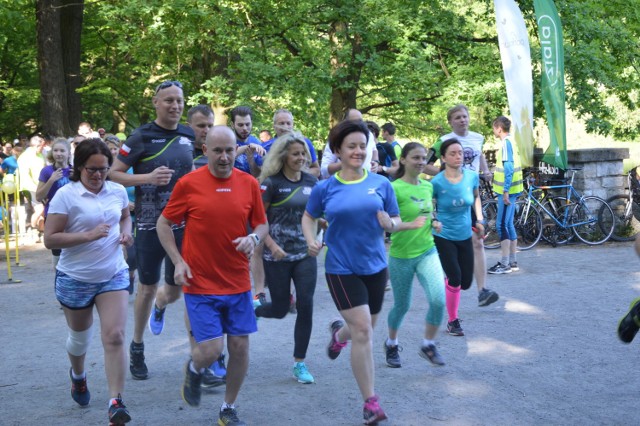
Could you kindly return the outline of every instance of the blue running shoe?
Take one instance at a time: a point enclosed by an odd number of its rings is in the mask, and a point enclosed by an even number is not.
[[[225,355],[221,354],[219,358],[212,364],[210,368],[216,376],[221,377],[219,378],[226,379],[227,373],[225,363]]]
[[[90,401],[90,393],[87,386],[86,373],[84,378],[80,379],[74,379],[72,374],[72,370],[70,367],[69,373],[71,380],[72,384],[71,389],[71,395],[73,400],[81,406],[87,406]]]
[[[293,372],[294,378],[296,378],[299,383],[308,384],[314,383],[315,381],[313,377],[309,372],[305,363],[303,362],[296,362],[293,368]]]
[[[154,303],[152,311],[149,320],[149,328],[153,335],[159,335],[163,331],[164,325],[164,315],[166,308],[160,309]]]

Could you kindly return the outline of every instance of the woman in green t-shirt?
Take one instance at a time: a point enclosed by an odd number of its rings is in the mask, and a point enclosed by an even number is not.
[[[432,233],[432,227],[437,229],[442,226],[436,219],[432,220],[433,206],[432,198],[433,188],[430,182],[418,178],[427,163],[427,150],[420,144],[412,141],[403,147],[395,180],[392,184],[396,195],[402,222],[411,222],[419,216],[427,217],[425,224],[418,229],[392,234],[389,262],[389,271],[394,297],[394,305],[388,315],[389,336],[385,343],[386,361],[388,366],[394,368],[402,367],[398,351],[398,330],[411,304],[413,279],[415,275],[423,288],[429,303],[429,308],[426,315],[426,325],[424,338],[418,354],[435,365],[441,366],[445,364],[436,347],[435,338],[444,315],[445,299],[444,275]]]

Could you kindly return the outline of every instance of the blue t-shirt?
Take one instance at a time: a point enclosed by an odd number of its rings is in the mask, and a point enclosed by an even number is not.
[[[358,181],[346,182],[341,179],[338,173],[325,180],[319,182],[313,189],[305,210],[313,217],[326,219],[329,225],[326,231],[324,240],[328,248],[325,261],[325,269],[327,273],[345,275],[353,274],[362,275],[371,275],[379,272],[388,266],[384,240],[384,231],[377,220],[377,212],[384,209],[391,217],[399,215],[399,209],[390,181],[382,176],[365,172],[364,177]]]
[[[250,164],[246,154],[241,154],[236,156],[234,167],[247,173],[251,174]],[[236,140],[237,147],[247,146],[252,143],[254,144],[261,145],[261,142],[257,138],[252,135],[250,135],[245,142],[243,142]],[[254,153],[254,159],[257,165],[261,167],[263,163],[263,157],[256,153]]]
[[[1,167],[6,174],[15,174],[16,171],[18,167],[18,163],[16,158],[14,156],[10,156],[6,158],[5,158],[1,166]]]
[[[303,138],[307,145],[309,149],[311,157],[311,163],[316,162],[317,160],[317,155],[314,147],[312,142],[308,139],[308,138],[304,137]],[[262,145],[264,149],[268,152],[274,143],[276,141],[277,137],[267,141]]]
[[[452,241],[462,241],[472,237],[471,210],[475,202],[474,191],[478,189],[479,181],[479,175],[475,172],[466,169],[462,169],[463,175],[462,179],[456,184],[450,183],[445,177],[442,171],[431,180],[434,189],[433,198],[436,199],[437,219],[442,223],[442,229],[440,233],[434,231],[434,235]]]

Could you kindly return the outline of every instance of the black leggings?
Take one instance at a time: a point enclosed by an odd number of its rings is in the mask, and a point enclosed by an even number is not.
[[[474,263],[473,247],[471,238],[461,241],[454,241],[445,239],[434,235],[434,239],[443,269],[451,287],[460,287],[464,290],[469,289],[473,281]]]
[[[315,257],[306,257],[300,260],[291,262],[281,261],[263,261],[265,274],[265,281],[268,285],[271,302],[256,308],[255,313],[257,317],[284,319],[289,310],[290,300],[290,283],[293,279],[296,294],[296,305],[297,313],[294,331],[294,351],[293,356],[298,359],[305,359],[310,339],[312,329],[313,299],[316,287],[317,271],[317,262]]]

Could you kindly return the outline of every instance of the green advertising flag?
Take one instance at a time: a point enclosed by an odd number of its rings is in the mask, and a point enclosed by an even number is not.
[[[550,135],[550,144],[542,159],[545,162],[565,170],[567,169],[567,157],[566,134],[564,71],[564,60],[562,26],[554,2],[550,0],[534,0],[535,11],[541,48],[542,66],[542,74],[541,89]]]

